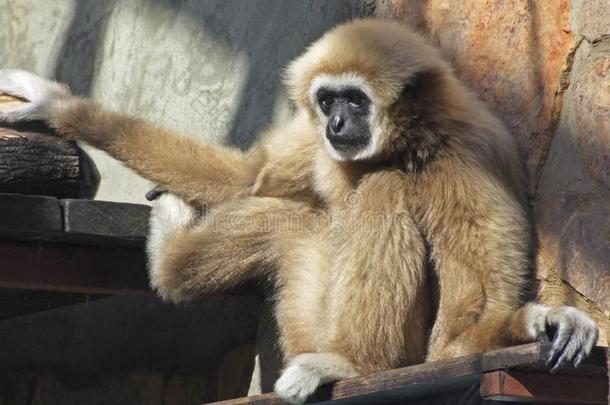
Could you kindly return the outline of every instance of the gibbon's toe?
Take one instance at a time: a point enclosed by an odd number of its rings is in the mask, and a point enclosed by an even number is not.
[[[321,377],[317,369],[308,367],[305,365],[295,364],[286,368],[282,373],[280,377],[276,382],[274,388],[275,394],[282,399],[293,404],[303,404],[316,390],[321,384]]]
[[[577,368],[581,363],[590,353],[597,340],[598,334],[598,328],[591,318],[582,311],[573,307],[564,306],[549,310],[546,318],[546,322],[549,326],[554,327],[556,331],[551,349],[548,354],[547,365],[553,365],[551,372],[554,373],[571,363]]]

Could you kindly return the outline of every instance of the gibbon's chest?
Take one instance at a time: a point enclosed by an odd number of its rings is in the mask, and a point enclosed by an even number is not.
[[[423,256],[424,243],[409,211],[407,183],[403,172],[387,169],[362,174],[333,165],[334,162],[319,162],[315,170],[316,189],[326,203],[325,215],[328,221],[327,243],[332,253],[332,273],[347,282],[361,283],[390,284],[392,288],[405,288],[414,271],[419,271],[420,264],[413,265],[413,255],[404,253],[414,250],[421,251]]]

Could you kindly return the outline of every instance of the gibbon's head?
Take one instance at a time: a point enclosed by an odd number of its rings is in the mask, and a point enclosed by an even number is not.
[[[455,92],[455,80],[449,66],[432,46],[428,45],[422,37],[398,23],[384,20],[362,19],[343,24],[325,34],[287,67],[286,82],[291,95],[298,108],[305,109],[319,126],[326,148],[335,160],[362,160],[404,152],[415,147],[413,143],[422,142],[422,134],[429,133],[432,126],[458,106],[449,104],[456,98],[447,93]]]

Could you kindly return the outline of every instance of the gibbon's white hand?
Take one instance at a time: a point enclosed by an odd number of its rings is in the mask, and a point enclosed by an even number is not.
[[[553,365],[551,372],[553,373],[571,363],[576,367],[589,355],[598,338],[598,328],[591,318],[585,313],[577,308],[566,306],[548,309],[545,319],[545,324],[555,330],[552,346],[547,359],[547,365]]]
[[[47,108],[52,100],[69,95],[68,88],[59,83],[45,79],[35,74],[23,70],[15,69],[0,69],[0,92],[23,99],[28,102],[6,110],[0,109],[0,122],[13,123],[21,121],[38,120],[46,120],[48,116]]]

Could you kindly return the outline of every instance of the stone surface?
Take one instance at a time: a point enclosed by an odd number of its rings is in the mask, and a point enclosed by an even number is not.
[[[453,63],[459,76],[500,116],[517,138],[525,156],[528,170],[534,190],[539,169],[544,162],[552,136],[557,125],[565,82],[566,63],[579,40],[571,31],[569,0],[498,2],[494,0],[456,2],[447,0],[432,0],[424,2],[404,0],[395,0],[394,4],[398,18],[418,27],[427,33]]]
[[[585,309],[602,327],[600,343],[607,344],[610,324],[610,3],[606,0],[566,0],[497,2],[492,0],[455,2],[447,0],[412,1],[408,0],[392,0],[390,14],[428,34],[455,66],[458,74],[503,120],[516,136],[525,157],[536,211],[539,246],[537,258],[537,276],[540,282],[540,300],[553,305],[570,304]]]
[[[599,306],[606,315],[610,316],[610,200],[609,180],[610,176],[610,39],[593,45],[584,41],[576,53],[570,87],[566,94],[561,121],[549,153],[549,157],[542,172],[537,203],[538,229],[540,243],[539,276],[543,278],[554,272],[574,288]]]

